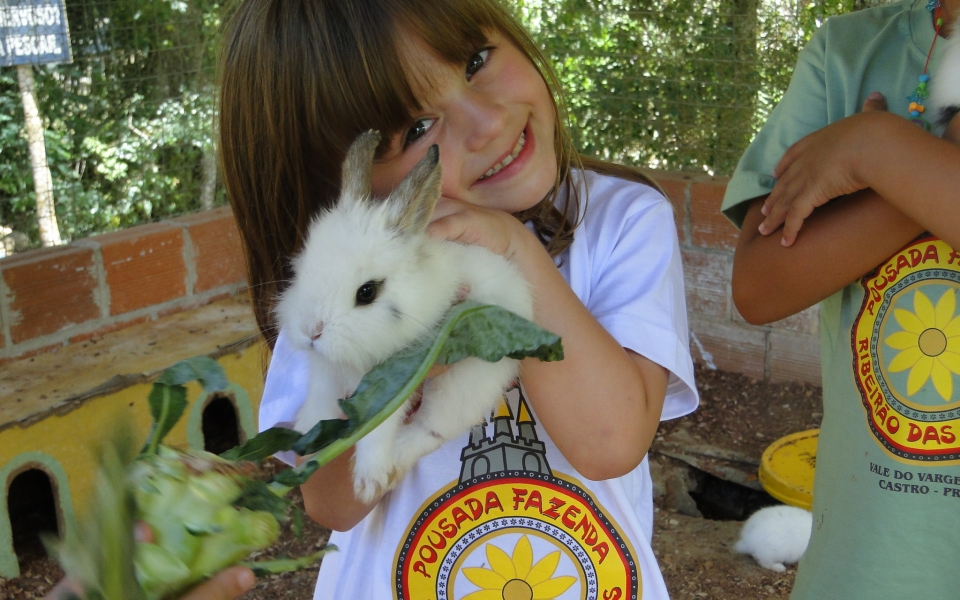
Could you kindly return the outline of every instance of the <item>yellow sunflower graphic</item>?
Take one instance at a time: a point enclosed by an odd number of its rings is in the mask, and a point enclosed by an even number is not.
[[[461,571],[467,579],[482,589],[464,596],[461,600],[548,600],[556,598],[577,581],[577,577],[569,576],[552,577],[559,563],[560,551],[550,553],[534,564],[532,548],[528,536],[524,535],[518,540],[511,558],[502,550],[491,544],[486,545],[486,558],[491,568],[475,567],[466,567]]]
[[[884,343],[900,352],[894,357],[888,368],[892,373],[910,370],[907,383],[907,395],[912,396],[931,379],[937,392],[947,402],[951,401],[953,393],[952,373],[960,375],[960,316],[956,316],[956,291],[951,288],[941,296],[935,307],[927,296],[918,290],[914,292],[914,310],[896,309],[893,314],[903,330],[887,337]]]

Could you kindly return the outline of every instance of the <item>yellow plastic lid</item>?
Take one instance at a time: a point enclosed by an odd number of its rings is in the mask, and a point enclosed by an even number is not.
[[[788,435],[774,442],[763,453],[759,470],[759,478],[763,487],[770,495],[786,504],[808,510],[812,508],[812,496],[819,429],[814,429]]]

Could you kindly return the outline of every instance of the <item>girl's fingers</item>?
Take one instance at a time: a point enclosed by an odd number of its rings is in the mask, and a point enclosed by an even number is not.
[[[794,202],[784,222],[781,245],[785,247],[789,247],[794,243],[799,232],[805,220],[809,217],[813,210],[813,205],[804,199],[800,199]]]
[[[137,542],[148,543],[152,542],[154,538],[152,528],[147,523],[140,521],[136,521],[134,529],[134,537]]]
[[[252,571],[245,567],[235,566],[220,572],[210,579],[192,590],[180,598],[180,600],[231,600],[236,598],[253,587],[256,580]]]

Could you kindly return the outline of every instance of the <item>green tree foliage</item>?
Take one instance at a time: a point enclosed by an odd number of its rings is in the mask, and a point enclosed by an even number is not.
[[[886,0],[512,0],[518,13],[556,67],[567,96],[575,138],[581,150],[603,158],[656,168],[728,174],[785,89],[798,51],[825,17]],[[37,68],[36,78],[62,236],[68,240],[199,209],[203,154],[211,151],[214,104],[214,63],[223,6],[229,0],[67,0],[74,62]],[[36,235],[33,188],[15,69],[0,70],[0,224]]]
[[[57,209],[62,235],[68,240],[198,209],[202,155],[210,150],[212,141],[215,50],[220,21],[220,2],[213,0],[83,0],[66,3],[74,58],[71,64],[41,66],[36,69],[37,92],[46,131],[47,154],[54,180]],[[23,125],[23,115],[14,69],[0,71],[0,223],[36,236],[33,211],[34,195]]]
[[[519,15],[534,34],[558,72],[566,95],[577,145],[587,153],[607,159],[665,169],[730,174],[744,149],[786,88],[798,52],[824,17],[852,10],[853,0],[598,0],[520,0]]]

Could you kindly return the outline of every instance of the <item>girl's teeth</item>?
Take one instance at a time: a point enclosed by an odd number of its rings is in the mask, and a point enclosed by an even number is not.
[[[522,132],[515,147],[510,155],[505,158],[499,163],[487,171],[480,179],[483,180],[495,174],[511,163],[520,153],[525,143],[525,132]]]

